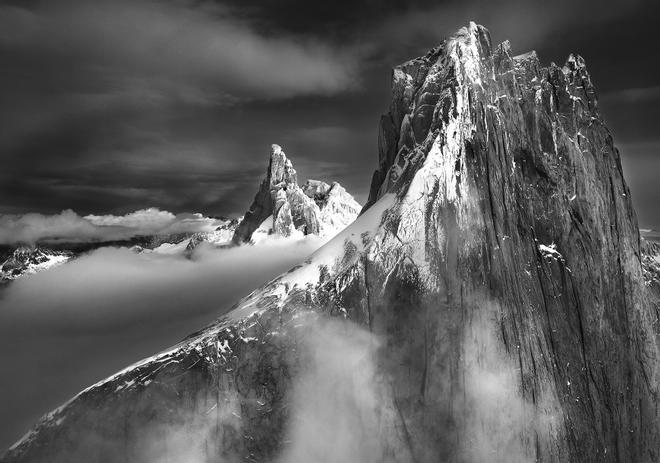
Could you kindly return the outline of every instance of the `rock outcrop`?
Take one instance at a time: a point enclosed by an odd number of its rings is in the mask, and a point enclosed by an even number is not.
[[[334,451],[350,442],[355,461],[392,462],[652,462],[660,460],[658,425],[658,363],[656,319],[644,281],[636,219],[614,142],[598,112],[594,88],[581,57],[571,56],[564,66],[542,67],[534,53],[513,57],[508,43],[493,47],[487,30],[472,23],[426,55],[394,68],[391,111],[381,119],[380,158],[367,206],[358,219],[301,265],[242,299],[228,315],[173,347],[89,388],[47,416],[5,455],[4,462],[139,461],[177,459],[193,448],[198,461],[275,461],[297,444],[288,430],[308,426],[311,437],[320,433],[307,420],[298,425],[290,404],[300,390],[294,386],[309,359],[304,340],[315,336],[314,323],[322,314],[359,323],[381,340],[374,354],[373,389],[345,405],[340,392],[351,387],[351,381],[335,382],[310,415],[323,422],[335,410],[341,410],[356,440],[336,438],[341,426],[321,434],[321,449]],[[248,236],[258,222],[276,211],[271,189],[296,178],[284,158],[277,154],[239,236]],[[351,362],[351,355],[337,349],[341,360],[318,368]],[[325,188],[311,185],[307,189],[323,195]]]
[[[228,219],[224,224],[219,226],[212,232],[199,232],[190,237],[184,253],[186,256],[190,256],[199,245],[203,243],[208,243],[217,247],[227,246],[231,244],[234,234],[239,224],[242,220],[242,217],[238,218]]]
[[[302,189],[298,184],[297,173],[279,145],[273,144],[269,164],[266,176],[262,182],[252,204],[239,225],[233,237],[233,242],[237,244],[250,242],[254,233],[268,220],[270,233],[286,237],[298,232],[304,235],[312,234],[329,236],[335,234],[354,220],[360,210],[360,205],[337,183],[330,185],[320,181],[309,179]]]
[[[25,275],[33,274],[65,263],[73,257],[73,253],[66,251],[58,251],[36,246],[18,246],[4,262],[0,266],[0,283],[14,280]]]

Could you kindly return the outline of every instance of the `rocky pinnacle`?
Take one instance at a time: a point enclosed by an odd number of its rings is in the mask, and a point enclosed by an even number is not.
[[[334,234],[353,221],[361,207],[337,182],[332,185],[316,180],[310,180],[301,188],[298,184],[297,173],[279,145],[273,143],[267,173],[251,205],[233,236],[233,242],[237,244],[249,242],[255,232],[266,220],[273,219],[271,232],[280,236],[289,236],[296,232],[300,232],[304,235]],[[334,209],[330,217],[324,209],[330,198],[335,199],[342,207]]]
[[[658,320],[644,280],[639,233],[628,187],[623,178],[619,154],[598,110],[597,95],[582,57],[570,56],[564,65],[542,66],[535,53],[514,56],[508,42],[494,46],[486,29],[471,22],[429,53],[394,68],[390,109],[380,120],[379,159],[367,204],[357,220],[299,266],[246,296],[225,316],[175,346],[95,384],[47,416],[5,455],[4,462],[145,461],[145,444],[151,457],[165,461],[193,448],[198,461],[287,461],[286,456],[339,455],[348,447],[348,457],[327,461],[394,462],[657,462],[660,458],[658,423]],[[350,320],[374,337],[371,368],[357,368],[350,346],[356,335],[311,351],[304,346],[318,338],[314,319]],[[276,211],[271,191],[296,176],[275,148],[268,174],[249,213],[255,219],[242,227],[247,230]],[[339,359],[316,366],[324,381],[310,384],[299,380],[310,358],[334,353]],[[302,405],[312,411],[300,415],[295,395],[319,389],[325,393]],[[332,374],[348,364],[349,377]]]

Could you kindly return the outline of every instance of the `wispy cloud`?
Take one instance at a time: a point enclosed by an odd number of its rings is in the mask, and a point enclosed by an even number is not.
[[[611,20],[634,10],[644,0],[632,0],[625,2],[611,2],[606,6],[599,0],[587,0],[580,2],[568,0],[559,0],[552,2],[540,0],[494,0],[487,2],[464,1],[460,2],[444,2],[439,5],[411,8],[403,14],[390,16],[380,23],[380,27],[373,31],[377,40],[370,40],[375,44],[374,51],[395,61],[412,58],[411,50],[417,50],[417,54],[423,53],[429,48],[438,44],[459,27],[472,20],[485,26],[492,32],[494,41],[510,40],[516,52],[522,53],[541,45],[546,45],[546,41],[570,28],[582,28]]]
[[[226,102],[238,97],[255,98],[279,98],[305,94],[332,94],[354,86],[353,66],[356,58],[349,53],[317,41],[299,41],[292,37],[262,35],[250,24],[235,17],[228,10],[200,2],[106,1],[90,2],[75,0],[53,3],[42,2],[32,10],[9,7],[0,8],[0,23],[5,27],[0,36],[0,44],[14,47],[32,54],[50,54],[50,61],[75,59],[78,64],[75,73],[84,73],[87,77],[94,75],[105,84],[102,91],[82,87],[77,97],[86,100],[90,105],[106,103],[113,98],[124,100],[138,98],[148,104],[170,98],[192,103]]]
[[[660,99],[660,86],[653,86],[651,87],[629,88],[613,91],[601,95],[601,100],[607,100],[608,103],[632,103],[645,102]]]
[[[283,30],[274,31],[234,10],[210,1],[158,0],[64,0],[56,2],[39,1],[0,6],[0,60],[2,64],[0,94],[0,159],[4,167],[0,173],[1,211],[16,207],[50,213],[69,207],[87,211],[144,207],[152,204],[178,211],[193,207],[220,213],[235,212],[250,203],[252,182],[258,183],[253,167],[257,158],[261,175],[271,141],[268,129],[278,124],[261,122],[258,129],[253,117],[235,115],[250,105],[283,105],[293,98],[336,96],[359,86],[359,51],[350,45],[341,46],[319,38],[301,37]],[[214,186],[199,181],[215,175]],[[229,194],[239,188],[240,195]]]

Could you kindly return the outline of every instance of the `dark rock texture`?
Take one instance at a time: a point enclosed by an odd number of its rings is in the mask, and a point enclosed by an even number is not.
[[[181,460],[181,452],[195,447],[195,461],[275,461],[297,443],[289,434],[296,381],[308,362],[304,339],[314,337],[313,322],[321,314],[352,320],[380,338],[374,361],[375,426],[355,425],[349,429],[370,447],[365,454],[358,445],[353,461],[442,462],[652,462],[659,461],[657,319],[644,278],[636,218],[613,141],[598,112],[595,92],[582,58],[570,56],[565,66],[542,67],[534,53],[513,57],[507,42],[493,48],[487,29],[472,23],[425,56],[394,68],[391,111],[381,119],[380,158],[367,207],[355,222],[301,265],[240,301],[228,315],[169,350],[144,361],[88,389],[45,418],[4,456],[4,462],[139,461],[152,461]],[[272,174],[255,200],[252,217],[267,215]],[[179,443],[180,430],[196,438]],[[332,431],[322,437],[339,448]],[[362,400],[351,408],[365,413]]]

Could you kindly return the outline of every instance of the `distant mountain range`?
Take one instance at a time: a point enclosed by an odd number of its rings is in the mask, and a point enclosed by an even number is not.
[[[137,252],[150,252],[162,254],[177,254],[189,256],[200,243],[207,243],[218,248],[248,243],[257,244],[265,239],[276,237],[288,238],[314,234],[329,239],[355,220],[362,207],[338,182],[327,183],[317,180],[308,180],[301,188],[298,184],[296,172],[291,162],[278,145],[273,145],[266,175],[254,200],[245,216],[231,219],[218,219],[220,223],[213,232],[184,232],[138,236],[123,240],[103,241],[70,242],[59,240],[45,240],[32,244],[5,245],[0,247],[0,284],[61,265],[82,254],[104,247],[128,247]]]
[[[426,54],[393,68],[390,110],[380,119],[379,158],[367,203],[358,218],[305,261],[239,301],[229,313],[178,343],[89,387],[47,415],[3,456],[3,463],[192,461],[199,462],[491,462],[648,463],[660,461],[660,343],[657,244],[641,239],[629,190],[623,176],[619,153],[599,111],[595,89],[583,58],[571,54],[563,65],[542,66],[535,52],[515,56],[509,43],[493,44],[488,30],[472,22]],[[340,227],[357,208],[348,200],[335,205],[334,187],[311,182],[300,188],[291,165],[278,147],[273,147],[268,173],[249,210],[234,232],[233,242],[248,242],[261,233],[322,233],[325,227]],[[323,322],[339,325],[324,335]]]

